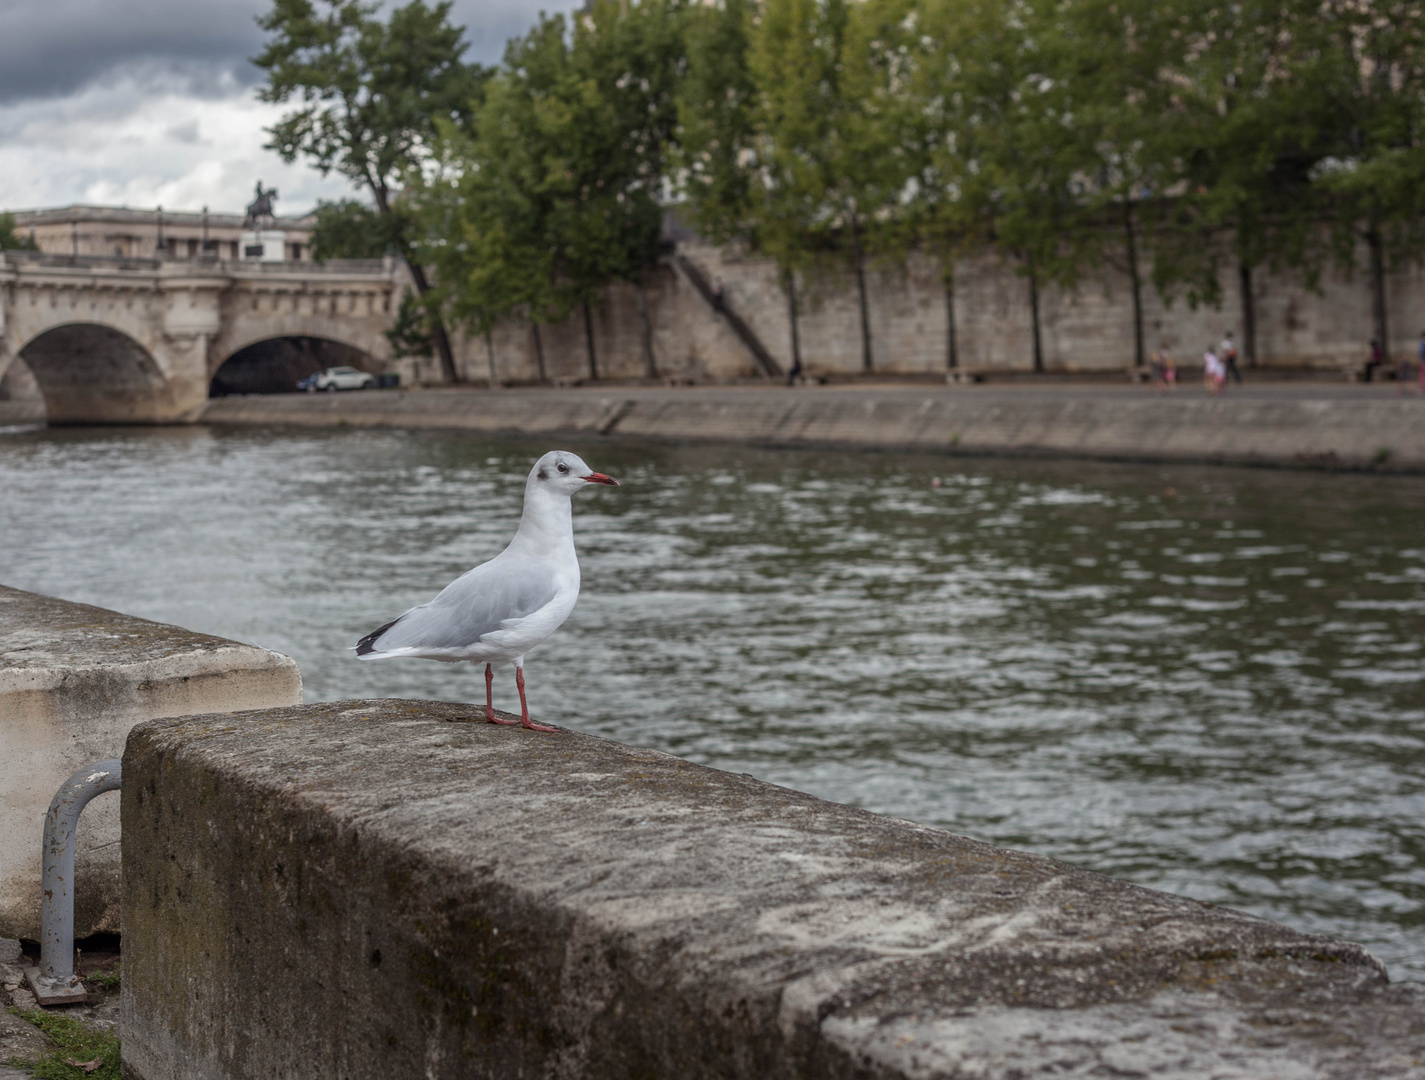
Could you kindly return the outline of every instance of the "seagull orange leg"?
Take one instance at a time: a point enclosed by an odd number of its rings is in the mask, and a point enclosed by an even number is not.
[[[485,679],[487,695],[486,710],[486,717],[489,722],[494,724],[510,726],[515,725],[515,721],[497,719],[493,707],[493,695],[492,691],[493,679],[493,672],[492,665],[487,664],[486,668]]]
[[[516,681],[522,709],[522,717],[521,722],[524,727],[531,730],[550,732],[559,731],[557,727],[539,724],[532,721],[528,710],[525,691],[525,684],[522,667],[516,666]]]

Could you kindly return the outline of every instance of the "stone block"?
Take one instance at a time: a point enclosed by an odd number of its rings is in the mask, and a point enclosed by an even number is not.
[[[0,586],[0,836],[0,937],[39,939],[42,822],[55,791],[76,770],[95,761],[120,756],[129,729],[137,722],[156,717],[296,704],[301,701],[301,679],[294,660],[266,650],[134,617]],[[119,929],[119,845],[118,796],[101,795],[84,811],[76,838],[76,936]]]
[[[1380,962],[1360,947],[815,797],[570,731],[546,736],[487,724],[470,705],[380,700],[151,721],[132,730],[124,757],[124,1067],[130,1080],[562,1078],[1001,1078],[1034,1076],[1419,1077],[1425,1056],[1425,994],[1419,986],[1390,986]]]

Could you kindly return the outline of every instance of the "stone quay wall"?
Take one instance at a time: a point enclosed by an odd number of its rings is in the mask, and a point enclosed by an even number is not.
[[[301,677],[292,659],[262,649],[102,609],[0,586],[0,838],[0,938],[40,938],[41,834],[51,798],[66,779],[83,766],[121,755],[127,733],[136,723],[156,717],[298,704],[301,700]],[[120,930],[120,862],[118,794],[100,795],[81,816],[76,843],[76,936]]]
[[[657,376],[698,381],[753,377],[758,371],[751,351],[678,266],[679,256],[691,260],[710,284],[721,285],[726,306],[744,320],[784,372],[792,365],[790,301],[773,261],[711,244],[680,230],[676,253],[650,273],[643,287]],[[1260,270],[1253,278],[1258,364],[1265,368],[1347,371],[1363,366],[1374,332],[1368,275],[1325,272],[1317,291],[1293,277]],[[903,267],[870,266],[867,277],[873,371],[880,374],[921,375],[946,372],[949,359],[949,307],[942,266],[936,259],[914,254]],[[1010,260],[989,253],[962,257],[955,266],[953,298],[958,366],[989,375],[1033,370],[1033,338],[1029,283]],[[1131,290],[1125,269],[1105,264],[1074,291],[1045,284],[1038,289],[1044,370],[1063,373],[1121,371],[1134,365]],[[799,278],[797,333],[804,366],[814,375],[853,376],[864,372],[858,294],[848,269],[829,263],[809,278]],[[1165,342],[1182,369],[1199,370],[1204,351],[1230,330],[1242,350],[1244,319],[1240,291],[1230,282],[1220,308],[1191,308],[1182,298],[1168,305],[1146,281],[1143,287],[1145,354]],[[596,367],[601,377],[638,378],[648,375],[638,285],[621,283],[607,287],[590,313]],[[532,329],[526,322],[509,322],[485,339],[457,340],[458,367],[466,380],[486,381],[494,368],[496,382],[519,383],[542,379]],[[1394,358],[1415,357],[1425,320],[1425,269],[1406,265],[1388,277],[1390,352]],[[545,379],[567,381],[590,378],[588,336],[582,309],[558,324],[540,327]],[[405,361],[407,381],[438,382],[434,361]]]
[[[974,387],[838,387],[793,389],[766,385],[729,388],[582,388],[500,391],[436,390],[232,397],[210,401],[201,422],[216,424],[438,428],[481,433],[743,443],[758,445],[910,450],[955,454],[1000,454],[1425,472],[1425,402],[1367,388],[1279,389],[1211,397],[1201,393],[1158,394],[1128,387],[1093,390]]]
[[[123,1065],[129,1080],[565,1078],[980,1078],[1105,1076],[1354,1078],[1419,1077],[1425,1057],[1425,987],[1389,984],[1381,963],[1360,947],[850,807],[668,756],[566,731],[548,735],[492,726],[470,705],[380,699],[151,721],[132,730],[123,759],[124,910]]]

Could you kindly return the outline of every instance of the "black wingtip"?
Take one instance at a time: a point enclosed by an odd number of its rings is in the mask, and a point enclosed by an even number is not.
[[[400,621],[400,616],[370,633],[359,640],[356,647],[356,655],[360,657],[378,651],[375,643],[384,633]]]

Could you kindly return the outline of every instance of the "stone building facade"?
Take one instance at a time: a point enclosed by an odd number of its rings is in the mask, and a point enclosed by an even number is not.
[[[30,238],[41,251],[52,254],[125,258],[214,258],[234,261],[243,258],[244,216],[237,214],[84,206],[14,212],[16,235]],[[310,261],[310,235],[315,222],[314,214],[297,217],[276,219],[270,230],[285,233],[282,242],[286,261]]]

